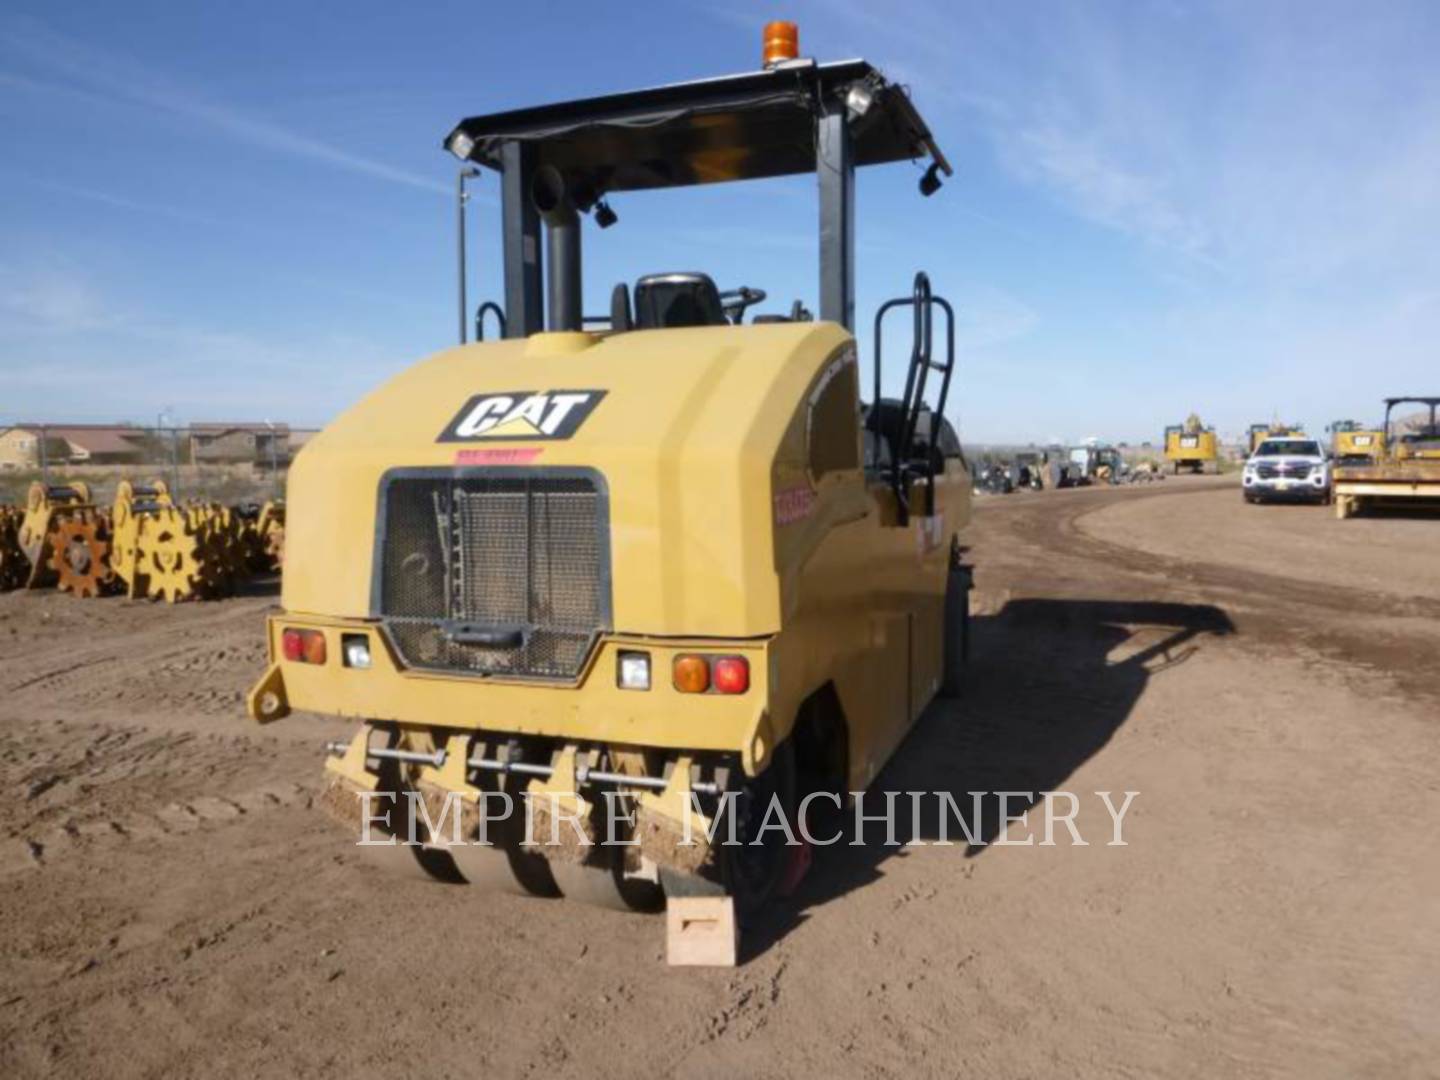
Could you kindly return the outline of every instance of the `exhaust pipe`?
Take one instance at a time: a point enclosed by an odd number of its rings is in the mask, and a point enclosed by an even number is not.
[[[531,197],[534,207],[546,224],[548,273],[547,324],[550,331],[582,330],[582,295],[580,218],[561,174],[551,165],[537,170],[532,184]]]

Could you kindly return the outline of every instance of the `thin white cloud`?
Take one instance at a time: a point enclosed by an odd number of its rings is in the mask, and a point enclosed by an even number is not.
[[[105,191],[46,179],[7,169],[0,169],[0,176],[69,199],[78,199],[117,209],[161,217],[183,223],[219,227],[229,227],[234,223],[220,217],[194,213],[165,204],[132,199]]]
[[[1202,256],[1209,244],[1203,226],[1179,210],[1175,201],[1165,193],[1163,180],[1115,163],[1097,141],[1089,140],[1053,123],[1014,132],[1006,142],[1006,155],[1016,172],[1029,180],[1059,190],[1080,213],[1093,220],[1188,255]]]
[[[97,289],[72,267],[57,264],[23,269],[0,263],[0,337],[42,334],[48,336],[100,330],[113,326],[117,321],[117,314],[111,310]]]
[[[5,393],[0,403],[0,423],[39,418],[57,421],[114,421],[117,417],[146,418],[169,406],[178,418],[211,419],[219,412],[280,419],[299,425],[322,425],[408,361],[368,338],[337,331],[290,331],[281,341],[255,333],[210,329],[124,303],[95,286],[80,267],[57,265],[43,268],[0,265],[0,365]]]
[[[999,289],[982,285],[965,288],[956,295],[957,312],[956,343],[958,353],[967,359],[973,354],[1026,337],[1040,322],[1039,313],[1019,298]]]
[[[128,57],[61,35],[33,19],[18,16],[0,23],[0,47],[45,71],[69,81],[52,89],[65,91],[94,92],[193,123],[213,135],[221,135],[254,147],[332,166],[357,174],[440,194],[451,194],[451,188],[434,180],[352,152],[229,105],[207,100],[198,89],[182,84]],[[38,90],[48,89],[44,81],[5,72],[5,81]]]
[[[811,40],[863,41],[871,58],[913,73],[919,101],[940,129],[981,131],[1008,172],[1080,217],[1144,242],[1155,251],[1217,266],[1233,277],[1303,284],[1368,267],[1440,262],[1440,220],[1432,211],[1440,197],[1440,74],[1423,42],[1433,23],[1433,6],[1403,2],[1372,10],[1321,1],[1303,8],[1225,0],[1193,5],[1048,3],[1041,5],[960,4],[950,0],[917,0],[897,19],[865,0],[811,0]]]

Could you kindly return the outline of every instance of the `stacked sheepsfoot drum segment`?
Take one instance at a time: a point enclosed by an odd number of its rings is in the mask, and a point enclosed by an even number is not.
[[[258,572],[277,572],[283,567],[285,531],[285,508],[283,502],[271,501],[265,503],[259,510],[249,534],[252,538],[251,568]]]
[[[239,582],[252,574],[275,572],[283,555],[284,507],[278,502],[236,508],[202,501],[177,505],[164,481],[154,480],[140,485],[121,480],[109,510],[95,506],[85,484],[50,486],[38,483],[31,487],[24,511],[0,508],[0,588],[55,586],[80,597],[95,597],[108,592],[123,592],[130,598],[164,599],[168,602],[217,598],[233,594]]]
[[[42,588],[58,584],[59,576],[56,566],[57,545],[65,543],[60,527],[73,516],[93,509],[88,486],[78,482],[66,485],[47,485],[36,481],[28,490],[26,506],[19,533],[19,546],[27,565],[23,586],[31,589]]]
[[[0,504],[0,591],[17,588],[24,584],[29,572],[29,565],[20,546],[19,536],[24,514],[18,507]]]
[[[83,507],[68,512],[58,520],[48,540],[51,552],[50,567],[55,572],[57,588],[83,598],[95,597],[110,589],[114,578],[107,559],[110,551],[108,515],[92,507]]]

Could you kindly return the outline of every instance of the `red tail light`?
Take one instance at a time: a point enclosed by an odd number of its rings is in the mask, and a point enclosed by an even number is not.
[[[722,657],[714,660],[711,670],[713,687],[718,692],[724,694],[742,694],[748,690],[750,678],[748,661],[740,657]]]
[[[288,661],[297,662],[303,661],[304,649],[302,634],[299,630],[287,629],[282,633],[282,650],[284,658]]]
[[[327,659],[326,641],[322,631],[292,629],[285,629],[282,635],[282,654],[287,661],[321,665],[325,664]]]

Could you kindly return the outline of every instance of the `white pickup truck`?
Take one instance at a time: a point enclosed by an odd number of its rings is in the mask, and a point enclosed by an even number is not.
[[[1325,454],[1316,440],[1301,436],[1265,438],[1245,463],[1243,475],[1243,492],[1245,500],[1252,503],[1276,499],[1292,499],[1328,503],[1331,491],[1330,466]]]

